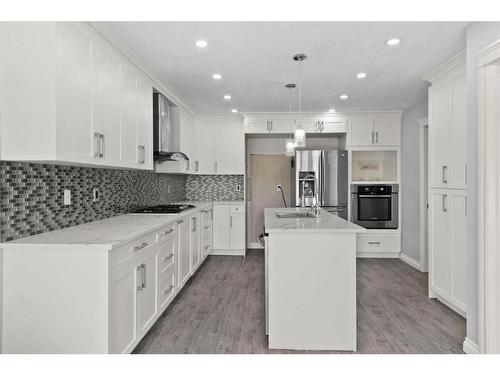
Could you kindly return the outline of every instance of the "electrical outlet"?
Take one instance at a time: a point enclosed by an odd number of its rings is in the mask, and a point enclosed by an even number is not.
[[[64,189],[64,206],[71,205],[71,190],[67,189]]]
[[[282,191],[280,190],[282,187],[282,186],[278,184],[276,188],[276,191],[278,192]]]
[[[238,191],[238,193],[241,189],[241,185],[237,184],[236,187],[236,191]]]
[[[100,196],[99,191],[99,189],[97,188],[93,188],[93,202],[97,202],[98,201]]]

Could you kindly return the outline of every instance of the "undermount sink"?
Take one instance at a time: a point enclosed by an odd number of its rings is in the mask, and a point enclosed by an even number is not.
[[[318,216],[313,212],[308,211],[306,212],[302,212],[298,211],[300,212],[276,212],[276,217],[279,218],[315,218]]]

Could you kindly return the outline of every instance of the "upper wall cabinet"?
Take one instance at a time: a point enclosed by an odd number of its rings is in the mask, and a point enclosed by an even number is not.
[[[215,172],[219,174],[243,174],[245,167],[244,135],[241,121],[228,122],[226,121],[221,121],[213,125],[214,137],[214,160]]]
[[[347,145],[350,147],[399,147],[401,143],[401,116],[399,115],[392,116],[356,117],[350,118],[348,122],[347,141]]]
[[[152,169],[152,82],[126,58],[85,23],[49,22],[13,22],[0,24],[0,47],[3,52],[0,79],[0,156],[2,160],[32,161],[147,169]]]
[[[336,116],[318,115],[313,116],[306,114],[299,118],[298,113],[284,113],[276,114],[245,114],[244,125],[245,133],[256,134],[284,134],[293,133],[296,126],[300,121],[307,133],[346,133],[346,122],[345,118]]]
[[[466,129],[465,125],[466,109],[465,101],[466,96],[465,58],[461,54],[448,64],[426,78],[432,85],[429,89],[429,184],[430,188],[454,188],[463,189],[467,188],[466,139]]]

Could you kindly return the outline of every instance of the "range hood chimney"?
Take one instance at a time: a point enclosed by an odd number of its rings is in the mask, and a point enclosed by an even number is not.
[[[174,161],[189,160],[185,154],[179,151],[173,150],[172,123],[170,117],[170,104],[165,96],[159,93],[154,93],[153,98],[153,143],[154,141],[153,152],[154,160],[159,162],[166,161]]]

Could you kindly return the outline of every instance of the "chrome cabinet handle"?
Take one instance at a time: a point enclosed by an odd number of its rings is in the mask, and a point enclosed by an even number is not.
[[[180,224],[184,223],[184,220],[179,220],[175,223]]]
[[[207,225],[203,228],[207,229],[210,228],[210,225]]]
[[[163,232],[163,236],[167,235],[173,232],[174,230],[175,229],[170,229],[168,230]]]
[[[139,285],[137,285],[137,291],[139,291],[143,290],[145,286],[144,283],[144,278],[143,274],[144,264],[139,264],[141,265],[137,266],[137,277],[139,280],[139,276],[141,281]]]
[[[103,134],[99,134],[100,144],[100,148],[99,157],[102,158],[105,156],[105,135]]]
[[[371,142],[373,145],[374,141],[374,133],[372,130],[371,135]]]
[[[165,290],[164,290],[163,294],[167,294],[174,288],[172,284],[170,287]]]
[[[193,233],[196,232],[197,228],[196,227],[196,217],[194,217],[190,220],[192,220],[192,230],[191,230]]]
[[[143,289],[147,287],[146,282],[147,280],[146,275],[147,277],[146,272],[147,272],[146,268],[146,264],[141,264],[143,271],[143,280],[142,287]]]
[[[378,132],[379,131],[375,132],[375,143],[378,143]]]
[[[184,170],[189,171],[190,167],[190,160],[187,160],[186,163],[186,169]]]
[[[94,135],[94,156],[95,158],[99,158],[101,153],[100,152],[101,143],[100,142],[100,134],[97,132],[95,132]]]
[[[170,254],[162,259],[164,260],[162,261],[167,261],[171,259],[172,259],[172,258],[174,255],[174,253],[172,253]]]
[[[144,164],[145,162],[145,146],[143,145],[138,145],[138,163],[140,164]]]
[[[230,227],[234,226],[233,225],[233,218],[234,217],[230,216]]]
[[[144,242],[140,245],[138,245],[133,248],[134,251],[140,250],[149,245],[147,242]]]
[[[448,167],[445,165],[443,165],[442,168],[442,182],[446,184],[447,183],[448,183],[447,177],[446,176]]]
[[[199,161],[195,161],[195,171],[198,172],[199,170]]]
[[[217,173],[218,167],[217,161],[215,161],[214,164],[214,172]]]
[[[447,195],[445,194],[443,195],[442,196],[442,210],[443,212],[447,212],[448,211],[447,204]]]
[[[271,121],[267,121],[267,128],[268,132],[271,132],[273,128],[273,122]]]
[[[203,248],[205,248],[206,251],[210,246],[211,245],[207,245]]]
[[[382,243],[379,241],[369,241],[368,244],[376,245],[380,245]]]

